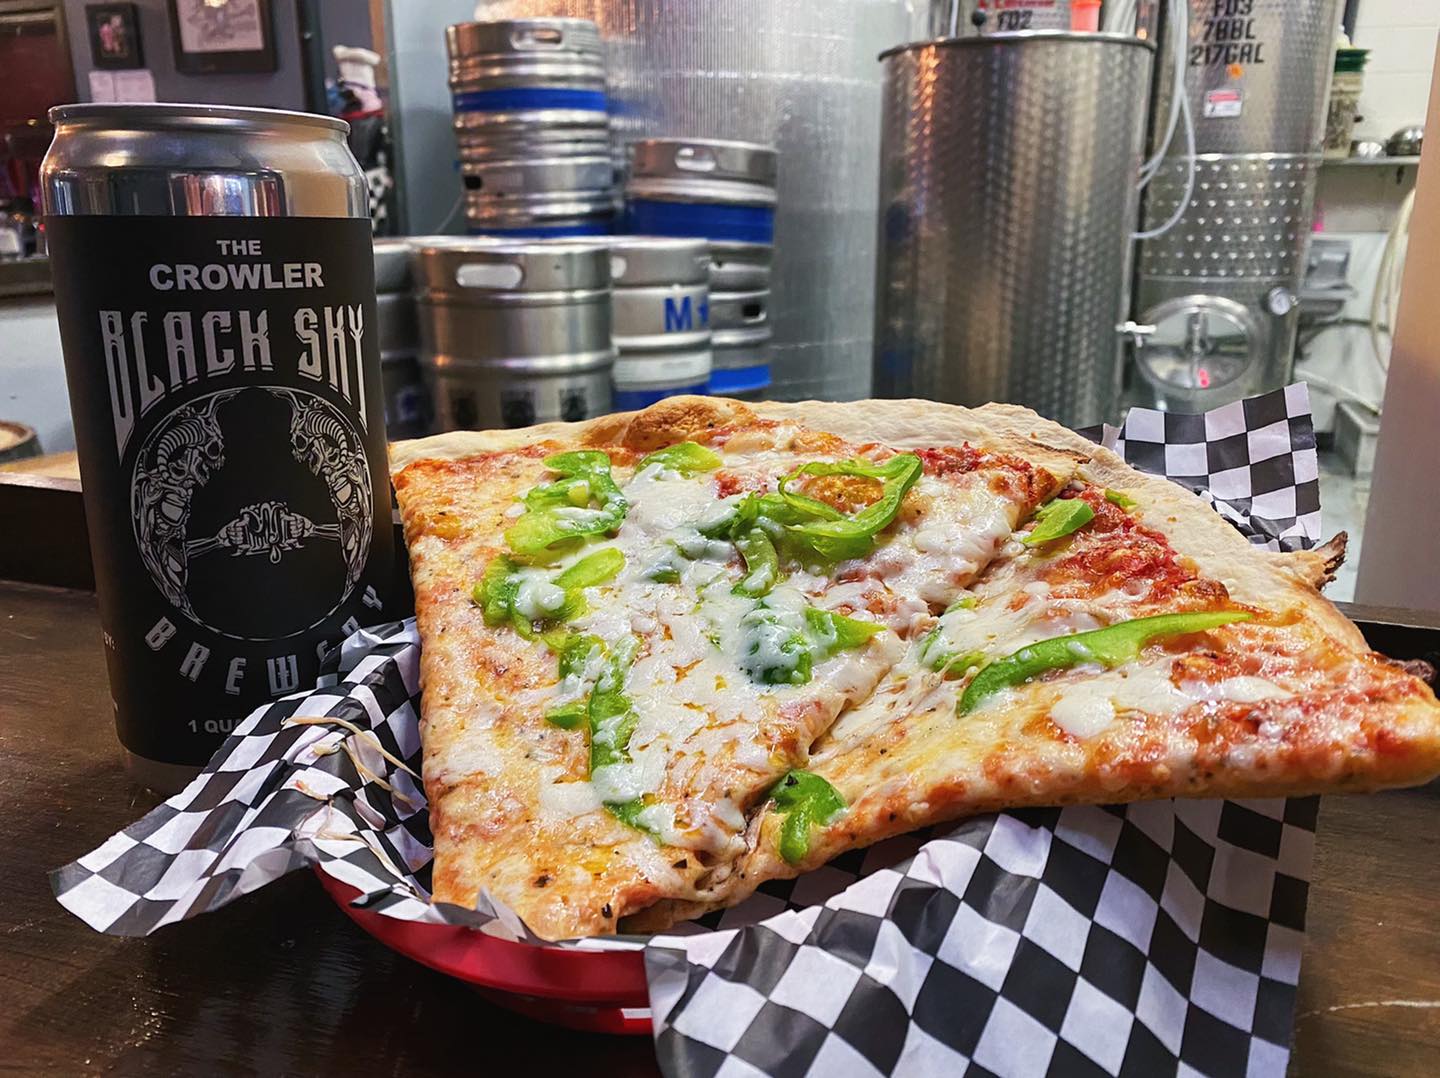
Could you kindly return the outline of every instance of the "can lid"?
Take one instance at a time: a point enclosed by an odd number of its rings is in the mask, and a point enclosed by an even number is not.
[[[584,53],[600,55],[603,48],[599,28],[595,22],[585,19],[555,17],[466,22],[448,26],[446,30],[447,51],[452,59],[469,56],[511,54],[529,57],[547,54]]]
[[[778,153],[773,147],[755,143],[712,139],[655,138],[632,141],[628,148],[631,176],[636,179],[647,178],[739,183],[773,189],[776,182]]]
[[[489,296],[543,292],[608,289],[610,285],[610,252],[606,242],[583,239],[547,240],[482,237],[431,236],[410,240],[412,273],[421,296],[442,294],[456,299],[468,295]]]
[[[129,126],[170,129],[185,128],[234,128],[248,130],[268,130],[280,125],[310,127],[346,134],[349,130],[349,124],[336,117],[298,111],[206,104],[168,103],[80,103],[54,106],[47,111],[51,124],[87,123],[111,128]]]
[[[632,287],[650,285],[704,285],[708,280],[709,259],[707,242],[701,239],[625,235],[606,238],[612,255],[610,259],[612,280],[616,287]]]

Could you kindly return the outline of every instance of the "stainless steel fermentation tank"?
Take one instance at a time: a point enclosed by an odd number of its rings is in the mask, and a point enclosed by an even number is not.
[[[864,397],[870,392],[874,289],[877,152],[881,70],[874,57],[882,49],[913,38],[924,24],[925,8],[918,0],[829,0],[826,4],[796,0],[481,0],[477,18],[561,15],[594,19],[606,40],[613,128],[617,138],[694,137],[735,139],[774,145],[780,154],[773,285],[773,384],[769,395],[783,399]]]
[[[1180,411],[1198,411],[1284,385],[1290,377],[1297,317],[1296,302],[1310,233],[1339,7],[1338,0],[1191,0],[1185,82],[1196,130],[1194,187],[1183,215],[1167,233],[1140,245],[1134,320],[1156,329],[1137,343],[1129,395],[1136,401]],[[1171,217],[1184,198],[1189,159],[1179,133],[1166,160],[1146,191],[1143,227],[1153,229]],[[1168,114],[1171,86],[1161,85],[1154,110],[1158,130]],[[1163,28],[1159,50],[1165,56],[1171,30]]]
[[[884,54],[875,389],[879,396],[917,396],[974,406],[992,400],[1024,404],[1069,425],[1088,424],[1112,417],[1119,403],[1122,347],[1117,328],[1127,313],[1131,239],[1139,205],[1137,181],[1154,48],[1133,34],[1026,32],[951,39],[906,46]]]

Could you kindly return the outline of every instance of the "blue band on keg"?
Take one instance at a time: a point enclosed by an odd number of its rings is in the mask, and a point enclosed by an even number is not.
[[[613,406],[615,410],[630,410],[641,409],[668,397],[687,394],[696,394],[703,395],[707,393],[706,383],[699,383],[694,385],[652,390],[624,390],[616,388],[613,393]]]
[[[627,224],[631,233],[638,235],[697,237],[721,241],[772,243],[774,238],[774,211],[773,207],[671,202],[638,199],[627,202]]]
[[[759,364],[753,366],[731,369],[713,368],[708,385],[708,392],[713,395],[722,395],[767,389],[772,383],[769,364]]]
[[[606,235],[612,234],[612,223],[609,217],[581,224],[558,226],[538,226],[514,228],[491,228],[476,226],[467,226],[467,234],[477,236],[493,236],[505,238],[553,238]]]
[[[558,87],[524,87],[461,92],[452,95],[453,109],[458,112],[546,110],[564,110],[608,112],[607,95],[602,91],[581,90]]]

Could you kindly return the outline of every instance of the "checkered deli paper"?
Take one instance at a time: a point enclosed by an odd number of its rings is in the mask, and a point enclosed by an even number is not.
[[[769,882],[743,904],[645,941],[615,937],[566,945],[589,948],[644,948],[658,1060],[671,1076],[1069,1075],[1283,1075],[1288,1056],[1317,808],[1316,798],[1262,801],[1158,801],[1119,807],[1074,807],[986,815],[845,854],[800,879]],[[99,931],[134,936],[220,907],[292,870],[310,864],[361,892],[356,904],[404,920],[456,924],[539,945],[514,913],[483,898],[476,910],[428,903],[432,839],[419,771],[419,640],[412,620],[358,631],[330,654],[318,687],[255,711],[234,731],[194,783],[99,848],[51,874],[59,903]],[[1316,456],[1305,390],[1295,386],[1194,417],[1132,409],[1123,427],[1096,433],[1133,464],[1197,489],[1256,542],[1275,548],[1308,547],[1320,537]]]

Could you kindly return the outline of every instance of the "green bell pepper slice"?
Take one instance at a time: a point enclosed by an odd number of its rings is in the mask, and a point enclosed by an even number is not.
[[[984,700],[999,691],[1017,686],[1046,672],[1069,669],[1089,662],[1112,668],[1136,659],[1144,648],[1154,641],[1204,631],[1234,622],[1249,620],[1253,616],[1249,612],[1232,610],[1165,614],[1124,621],[1099,629],[1047,639],[1026,646],[983,667],[965,689],[957,706],[959,715],[969,713]]]
[[[1034,546],[1059,539],[1074,533],[1094,519],[1094,511],[1088,503],[1078,498],[1053,500],[1040,508],[1035,514],[1036,526],[1021,539],[1026,546]]]
[[[1137,501],[1121,491],[1107,488],[1104,494],[1106,500],[1122,509],[1127,510],[1137,505]]]
[[[807,608],[805,614],[807,632],[810,637],[812,656],[817,661],[822,661],[843,650],[850,650],[864,646],[871,638],[885,630],[885,626],[878,623],[852,618],[836,612]]]
[[[603,452],[587,450],[555,454],[544,459],[545,466],[560,475],[560,480],[534,488],[525,495],[527,510],[505,533],[508,544],[517,555],[530,559],[543,558],[552,553],[552,548],[566,541],[611,532],[620,527],[628,510],[628,502],[612,477],[609,457]]]
[[[783,817],[780,829],[779,852],[786,862],[792,865],[800,863],[809,852],[811,828],[828,824],[846,808],[846,802],[834,787],[818,775],[803,770],[791,770],[769,791],[776,812]]]
[[[811,462],[789,473],[779,484],[779,494],[794,510],[822,518],[789,525],[787,530],[821,557],[833,561],[863,556],[873,549],[875,536],[894,520],[907,493],[919,478],[923,469],[922,461],[915,454],[898,454],[879,464],[857,459],[838,462]],[[851,515],[842,514],[824,503],[789,489],[791,483],[803,476],[832,476],[858,476],[877,479],[882,483],[881,497],[875,502]]]
[[[698,473],[716,470],[722,465],[721,458],[712,451],[696,443],[686,441],[669,446],[648,454],[637,463],[635,470],[636,475],[653,465],[678,472],[682,476],[688,478]]]
[[[780,579],[780,568],[777,550],[768,534],[758,527],[753,527],[734,540],[739,551],[746,564],[746,575],[731,589],[735,595],[758,598],[767,594]]]

